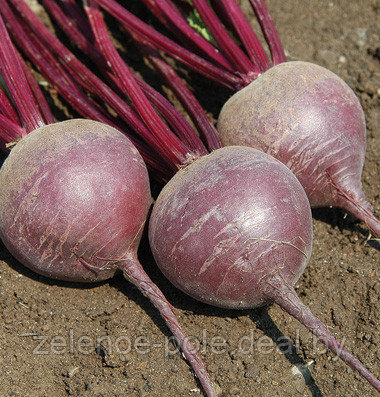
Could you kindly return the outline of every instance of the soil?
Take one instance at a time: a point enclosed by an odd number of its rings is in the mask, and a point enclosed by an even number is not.
[[[1,310],[0,333],[0,396],[7,396],[199,396],[202,392],[188,365],[172,344],[168,329],[148,300],[119,275],[108,282],[91,285],[57,282],[34,274],[12,258],[4,246],[0,244],[0,304]],[[169,284],[156,268],[144,236],[140,256],[146,269],[174,307],[183,329],[199,343],[200,353],[221,396],[370,396],[376,394],[371,386],[315,341],[309,332],[275,305],[252,311],[223,310],[200,303],[188,297]],[[267,0],[267,4],[277,27],[289,60],[307,60],[325,66],[339,75],[354,89],[364,107],[368,129],[368,147],[362,181],[367,198],[374,206],[376,215],[380,216],[380,177],[379,80],[380,35],[378,21],[380,5],[377,0],[308,0]],[[338,209],[319,209],[313,211],[315,239],[313,255],[308,268],[297,284],[297,291],[318,317],[334,329],[334,334],[375,374],[380,374],[379,294],[379,240],[371,238],[365,226]],[[230,93],[192,73],[187,73],[190,84],[213,119]],[[152,74],[135,52],[125,52],[128,59],[152,78]],[[151,22],[151,18],[138,0],[127,2],[129,8]],[[241,0],[243,10],[254,20],[248,0]],[[121,47],[129,49],[130,43],[124,38]],[[56,110],[57,118],[63,117],[63,112]],[[122,40],[120,31],[114,34]]]

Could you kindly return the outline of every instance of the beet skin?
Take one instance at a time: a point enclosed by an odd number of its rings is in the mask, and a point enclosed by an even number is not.
[[[283,63],[271,68],[246,87],[232,96],[223,107],[218,120],[218,131],[224,145],[246,145],[263,151],[278,159],[290,168],[299,180],[306,192],[312,207],[333,206],[342,208],[365,222],[372,231],[380,236],[380,221],[374,217],[371,206],[366,200],[361,187],[361,178],[366,149],[366,130],[364,113],[356,95],[344,81],[329,70],[314,64],[298,61]]]
[[[294,174],[280,162],[267,154],[248,147],[230,146],[216,151],[199,159],[176,174],[161,192],[153,208],[149,226],[149,237],[153,254],[159,267],[171,282],[192,297],[212,305],[228,308],[254,308],[274,302],[304,325],[348,365],[357,371],[380,392],[380,381],[334,337],[327,326],[319,320],[299,298],[294,289],[294,285],[302,273],[310,258],[312,247],[312,223],[310,206],[305,192]]]
[[[303,188],[288,168],[267,154],[245,147],[230,147],[221,149],[201,158],[177,173],[161,192],[154,206],[150,222],[149,233],[152,251],[159,267],[171,282],[186,293],[200,300],[216,306],[231,308],[253,308],[272,301],[264,294],[265,276],[273,272],[279,272],[292,285],[297,281],[309,260],[312,249],[312,223],[310,206]]]
[[[116,265],[98,258],[123,258],[134,253],[137,249],[150,204],[150,192],[148,174],[141,156],[127,137],[110,126],[90,120],[70,120],[45,126],[31,132],[15,146],[1,168],[0,175],[0,236],[7,248],[21,263],[40,274],[53,278],[65,280],[90,282],[111,278],[116,269]]]

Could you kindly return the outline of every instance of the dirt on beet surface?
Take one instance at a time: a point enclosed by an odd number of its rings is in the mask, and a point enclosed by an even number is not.
[[[0,396],[199,396],[203,393],[189,366],[173,345],[171,336],[163,321],[147,299],[134,287],[119,276],[107,282],[91,285],[58,282],[36,275],[18,263],[0,242],[0,304],[1,310],[0,333]],[[377,394],[370,386],[313,338],[305,328],[275,305],[252,311],[221,310],[195,301],[171,286],[156,268],[144,237],[139,254],[146,269],[174,307],[181,325],[197,346],[220,396],[369,396]],[[267,0],[267,4],[277,27],[289,60],[312,61],[328,68],[339,75],[354,89],[364,107],[368,129],[368,147],[362,181],[367,198],[374,205],[375,213],[380,217],[380,138],[379,119],[380,71],[379,2],[375,0],[350,1],[346,0]],[[314,211],[314,249],[310,264],[296,286],[299,295],[318,317],[332,327],[334,333],[375,374],[380,375],[379,297],[380,293],[379,274],[380,242],[370,237],[366,227],[338,209],[319,209]],[[214,120],[230,93],[193,73],[181,69],[198,97]],[[160,84],[124,33],[115,28],[113,32],[126,59],[159,89]],[[139,0],[124,1],[128,8],[150,23],[156,23]],[[70,109],[60,105],[54,93],[51,102],[58,120],[75,113]],[[248,0],[240,0],[243,9],[257,27]],[[40,5],[34,0],[28,1],[42,16]]]

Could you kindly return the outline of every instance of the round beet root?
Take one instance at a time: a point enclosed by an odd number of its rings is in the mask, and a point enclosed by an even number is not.
[[[264,292],[265,276],[273,272],[279,272],[290,285],[294,285],[307,265],[312,249],[312,224],[310,206],[302,186],[288,168],[270,156],[254,149],[245,147],[227,147],[199,159],[186,168],[178,172],[164,188],[155,203],[150,222],[149,233],[152,250],[159,267],[171,282],[185,292],[202,301],[218,306],[230,308],[251,308],[260,306],[272,300]]]
[[[161,192],[155,204],[149,226],[149,237],[153,254],[159,267],[171,282],[192,297],[216,306],[231,308],[255,308],[271,302],[275,302],[306,326],[328,347],[352,368],[356,370],[379,391],[380,382],[368,369],[339,343],[324,324],[300,300],[293,287],[307,265],[312,249],[312,223],[310,206],[306,195],[300,183],[291,171],[281,163],[265,153],[246,147],[230,146],[216,151],[200,159],[177,173]]]
[[[376,234],[380,234],[380,222],[373,217],[371,205],[367,202],[361,187],[361,176],[366,152],[366,131],[364,114],[357,97],[347,84],[332,72],[322,67],[306,62],[286,62],[269,69],[249,85],[232,96],[223,107],[218,120],[218,130],[224,145],[247,145],[263,151],[277,158],[291,169],[303,185],[312,207],[327,206],[335,206],[343,208],[365,222]]]
[[[124,258],[135,254],[150,205],[150,190],[147,170],[141,156],[126,136],[113,128],[104,124],[88,120],[70,120],[45,126],[31,132],[14,147],[2,167],[0,173],[0,236],[9,251],[22,263],[36,272],[56,279],[87,282],[111,278],[117,267],[113,264],[98,258]]]

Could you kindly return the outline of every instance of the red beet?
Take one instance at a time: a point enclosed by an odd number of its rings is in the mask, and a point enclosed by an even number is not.
[[[252,270],[259,265],[263,275],[274,271],[276,264],[286,263],[285,278],[292,285],[297,281],[305,268],[312,250],[312,223],[310,207],[305,193],[294,175],[279,162],[267,155],[251,148],[231,147],[217,150],[177,173],[163,190],[154,205],[149,228],[152,251],[159,266],[168,279],[191,296],[208,303],[227,308],[248,308],[260,306],[271,301],[259,287],[261,281]]]
[[[301,322],[335,353],[380,391],[380,382],[332,336],[327,327],[311,313],[296,295],[293,286],[302,273],[310,257],[312,246],[312,220],[309,202],[301,184],[288,168],[268,155],[251,148],[230,146],[216,151],[200,159],[177,173],[161,192],[154,206],[149,226],[149,235],[152,251],[159,267],[171,282],[192,297],[216,306],[231,308],[255,308],[275,301],[285,310]]]
[[[364,113],[356,96],[346,83],[333,73],[322,67],[307,62],[286,62],[269,69],[248,86],[232,96],[224,106],[218,119],[218,130],[224,145],[245,145],[253,147],[272,155],[288,166],[298,178],[304,188],[313,207],[336,206],[346,210],[365,222],[376,234],[380,236],[380,223],[373,215],[371,206],[366,200],[361,187],[361,176],[365,157],[366,143],[366,131]]]
[[[124,258],[135,256],[150,204],[150,192],[148,174],[141,156],[126,136],[104,124],[87,120],[70,120],[42,127],[30,133],[17,144],[1,168],[0,177],[0,237],[13,255],[22,263],[40,274],[63,280],[92,282],[112,277],[118,267],[98,258]]]

